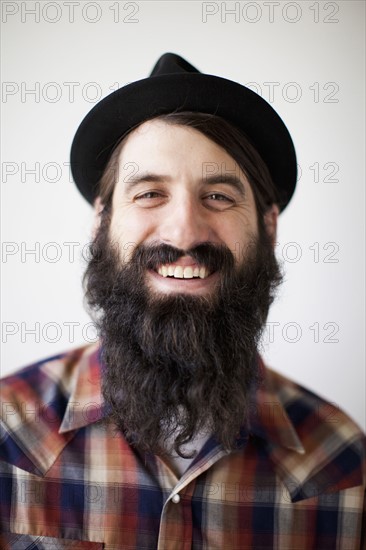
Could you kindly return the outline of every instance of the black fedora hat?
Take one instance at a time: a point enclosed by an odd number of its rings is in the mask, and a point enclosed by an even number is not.
[[[260,96],[248,88],[238,83],[219,77],[202,73],[181,57],[171,53],[165,53],[157,62],[149,77],[124,86],[106,97],[93,107],[80,124],[73,141],[71,151],[71,169],[74,180],[79,190],[89,203],[93,203],[98,193],[98,184],[115,145],[126,132],[148,119],[163,114],[180,111],[200,112],[220,116],[243,132],[257,150],[268,167],[277,190],[281,211],[285,208],[292,196],[296,185],[297,169],[295,149],[290,135],[283,121],[271,106]]]

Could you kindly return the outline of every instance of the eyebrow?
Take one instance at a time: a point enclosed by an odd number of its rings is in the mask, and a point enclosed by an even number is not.
[[[219,174],[208,176],[202,177],[202,182],[210,184],[227,184],[232,186],[238,190],[241,195],[245,196],[245,187],[243,181],[239,177],[229,173]]]
[[[131,176],[127,176],[126,181],[126,192],[130,192],[132,188],[143,182],[160,183],[168,183],[172,181],[171,177],[167,175],[159,174],[148,172],[142,172]],[[239,177],[229,173],[223,174],[216,174],[204,176],[201,181],[206,184],[225,184],[230,185],[236,189],[241,195],[245,196],[245,187],[243,181]]]

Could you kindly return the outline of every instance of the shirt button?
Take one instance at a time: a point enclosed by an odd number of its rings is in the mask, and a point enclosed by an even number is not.
[[[174,494],[172,498],[172,502],[177,504],[178,503],[180,502],[180,498],[179,494]]]

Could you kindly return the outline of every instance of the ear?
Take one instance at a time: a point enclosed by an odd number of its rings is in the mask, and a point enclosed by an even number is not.
[[[264,222],[266,230],[271,242],[273,247],[274,247],[276,243],[277,231],[277,220],[279,213],[279,209],[277,204],[272,204],[269,208],[264,215]]]
[[[101,221],[100,215],[104,207],[104,205],[100,196],[98,196],[95,200],[93,205],[94,207],[94,218],[92,228],[92,238],[95,239],[98,230],[100,225],[100,221]]]

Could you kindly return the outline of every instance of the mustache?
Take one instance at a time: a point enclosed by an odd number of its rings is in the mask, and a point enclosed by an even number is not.
[[[131,263],[137,264],[142,268],[156,270],[160,265],[173,263],[183,256],[189,256],[199,265],[206,268],[211,272],[220,270],[227,271],[234,267],[235,261],[234,255],[228,247],[224,244],[215,244],[208,242],[203,242],[187,250],[180,249],[164,243],[141,244],[136,247],[131,256]]]

